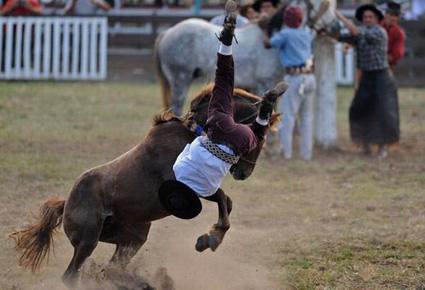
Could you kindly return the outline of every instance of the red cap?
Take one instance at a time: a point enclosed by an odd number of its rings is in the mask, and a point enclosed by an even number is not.
[[[283,15],[283,20],[286,25],[292,28],[297,28],[301,25],[303,18],[303,12],[301,8],[297,6],[289,6],[284,10]]]

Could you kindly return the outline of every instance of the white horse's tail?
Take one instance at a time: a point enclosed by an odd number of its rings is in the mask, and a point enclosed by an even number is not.
[[[155,41],[154,50],[154,57],[157,75],[159,81],[161,86],[162,92],[162,98],[164,109],[169,109],[171,106],[171,88],[169,80],[166,77],[162,69],[161,62],[161,60],[159,52],[159,45],[164,34],[164,31],[157,36],[157,37]]]

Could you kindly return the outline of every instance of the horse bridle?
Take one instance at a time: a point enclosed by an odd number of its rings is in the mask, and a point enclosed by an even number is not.
[[[253,161],[246,158],[242,156],[239,157],[239,159],[247,163],[252,165],[256,165],[256,161]]]
[[[237,121],[238,123],[242,123],[246,121],[251,119],[252,118],[256,117],[258,113],[258,111],[256,111],[250,115],[246,117],[241,120]],[[250,103],[255,106],[256,106],[261,103],[262,100],[260,100],[254,103]]]

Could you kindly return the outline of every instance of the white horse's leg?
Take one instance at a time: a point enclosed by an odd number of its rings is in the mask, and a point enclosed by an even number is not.
[[[192,73],[186,72],[179,72],[175,73],[175,78],[171,82],[171,91],[172,89],[171,102],[172,112],[178,116],[182,114],[183,109],[184,105],[187,95],[189,87],[192,81]]]

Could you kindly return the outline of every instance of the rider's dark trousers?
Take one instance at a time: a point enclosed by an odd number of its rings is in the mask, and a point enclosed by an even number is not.
[[[217,65],[215,81],[213,92],[209,105],[208,111],[207,130],[208,137],[215,143],[227,145],[234,150],[237,155],[242,155],[254,149],[263,138],[268,126],[263,126],[254,121],[251,125],[238,124],[234,120],[234,102],[233,98],[234,80],[234,64],[232,55],[223,55],[218,53]]]

